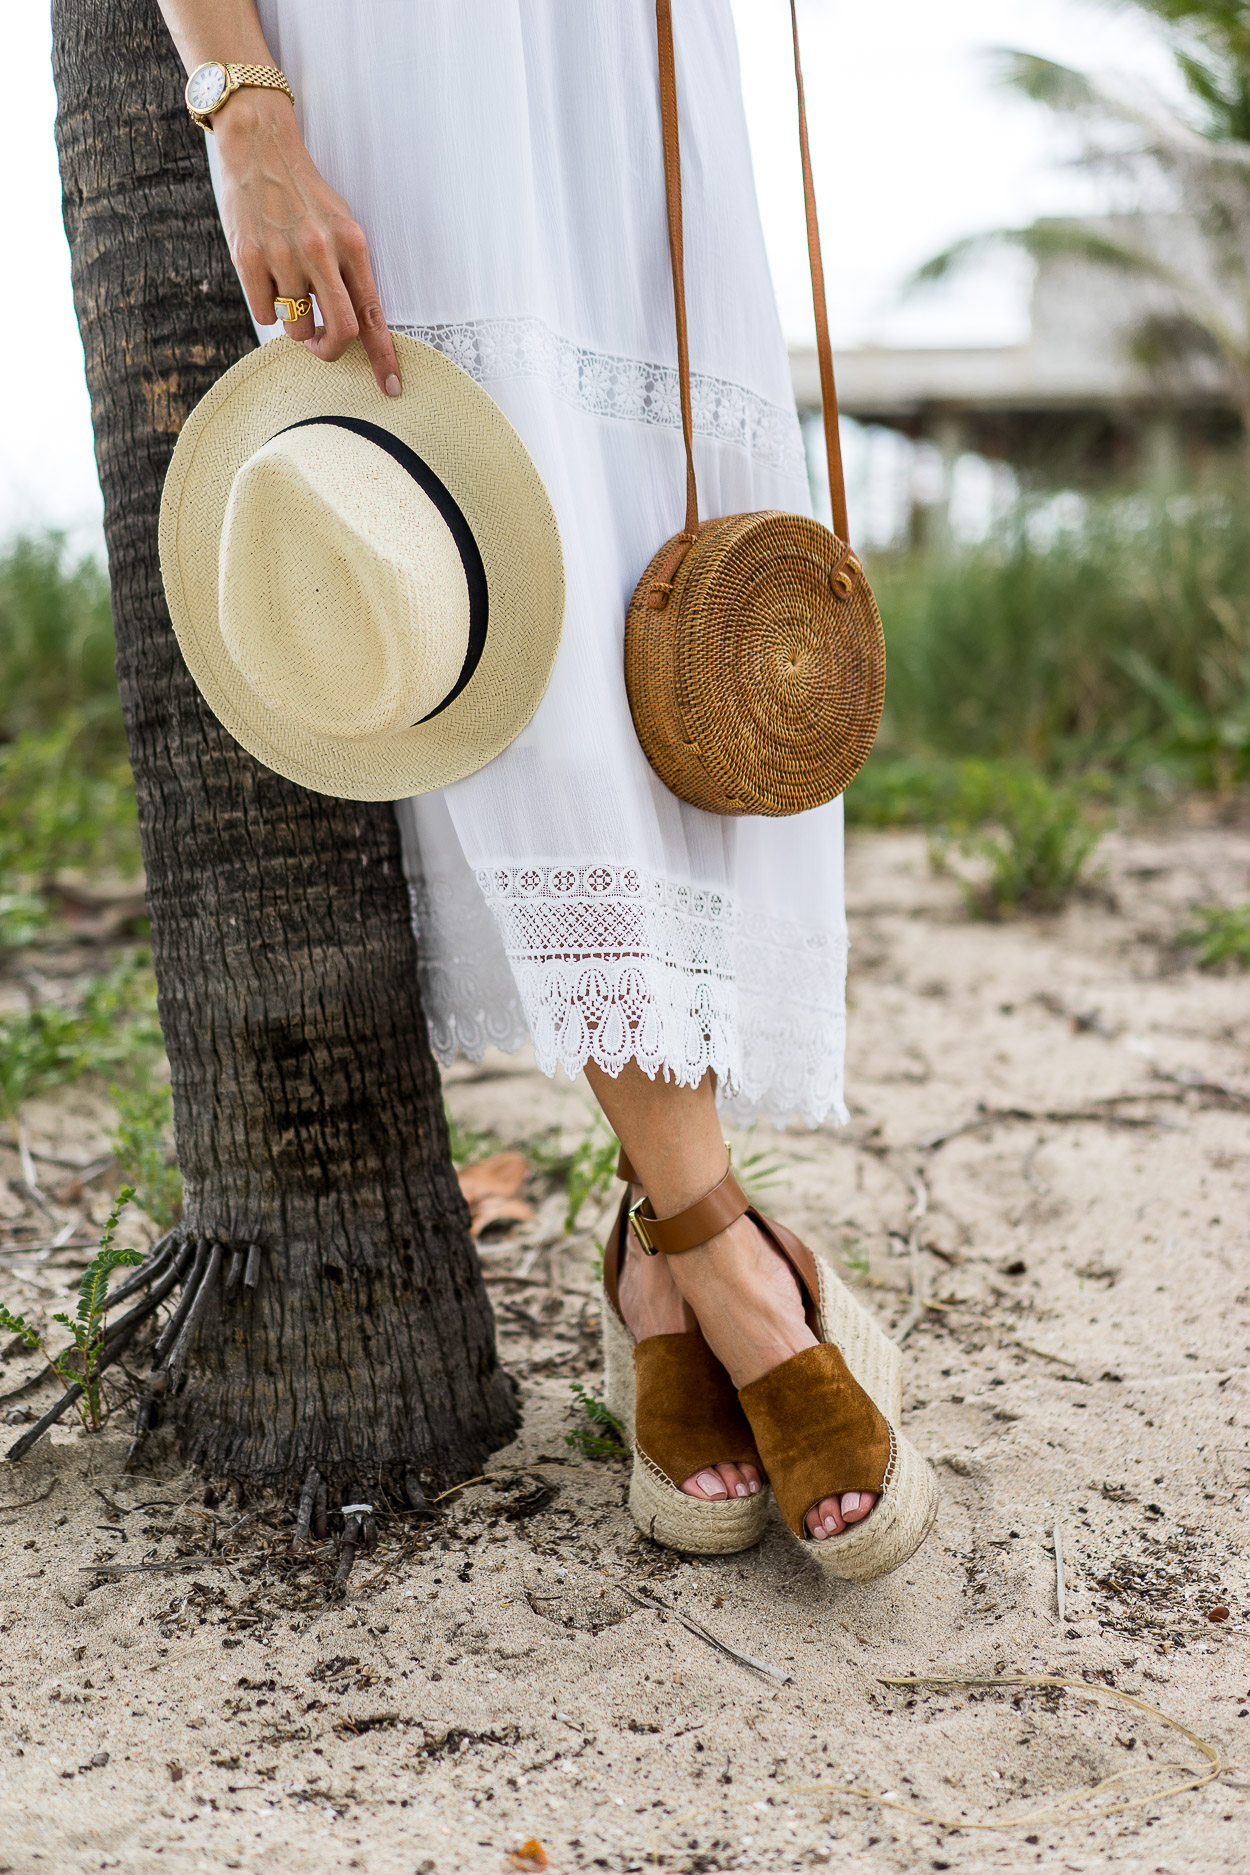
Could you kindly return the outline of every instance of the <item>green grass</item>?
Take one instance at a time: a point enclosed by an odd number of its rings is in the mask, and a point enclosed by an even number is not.
[[[160,1055],[162,1040],[156,1013],[155,986],[148,955],[140,952],[112,970],[89,980],[74,999],[64,1002],[45,1002],[0,1016],[0,1114],[14,1122],[22,1102],[88,1074],[109,1075],[126,1082],[137,1081]]]
[[[1193,908],[1193,924],[1178,935],[1178,945],[1196,951],[1195,962],[1205,970],[1250,968],[1250,902],[1234,906],[1205,905]]]
[[[1079,792],[1052,784],[1041,774],[1025,771],[1006,776],[993,810],[993,831],[965,832],[958,844],[961,852],[982,862],[978,876],[960,879],[968,909],[981,916],[999,918],[1017,911],[1047,912],[1058,909],[1083,882],[1088,862],[1102,835]],[[949,842],[938,839],[930,850],[935,870],[952,870]]]
[[[114,648],[107,575],[95,559],[70,562],[63,538],[54,533],[38,537],[17,537],[0,556],[0,742],[9,743],[28,735],[41,736],[58,729],[70,715],[79,715],[94,744],[115,756],[125,751],[114,669]]]
[[[559,1143],[558,1134],[536,1135],[524,1142],[523,1148],[538,1171],[563,1187],[566,1195],[566,1208],[563,1226],[566,1235],[576,1231],[583,1208],[589,1202],[601,1203],[613,1183],[620,1144],[600,1117],[592,1119],[585,1136],[570,1150],[564,1150]]]
[[[93,735],[81,710],[71,710],[55,729],[26,732],[11,744],[0,744],[0,898],[30,890],[67,868],[135,876],[141,868],[134,789],[126,756]]]
[[[867,824],[974,825],[997,818],[1010,776],[1026,769],[1105,795],[1129,788],[1164,796],[1194,787],[1228,793],[1250,781],[1250,501],[1236,488],[1215,488],[1153,504],[1138,496],[1108,496],[1088,502],[1079,525],[1060,529],[1039,502],[1026,500],[986,544],[944,557],[914,553],[877,557],[870,569],[885,623],[888,657],[886,710],[876,751],[847,794],[848,818]]]
[[[72,563],[59,536],[16,539],[0,556],[0,947],[16,947],[38,938],[47,921],[36,897],[39,885],[64,868],[137,874],[140,863],[134,788],[128,764],[114,669],[112,631],[106,575],[93,559]]]
[[[113,1084],[109,1092],[118,1112],[118,1123],[110,1137],[123,1181],[134,1188],[135,1202],[162,1232],[181,1215],[183,1186],[173,1147],[172,1092],[167,1082],[151,1080],[145,1073],[132,1085]]]

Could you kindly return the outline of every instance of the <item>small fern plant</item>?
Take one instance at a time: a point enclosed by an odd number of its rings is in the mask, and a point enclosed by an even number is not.
[[[104,1342],[109,1280],[115,1269],[140,1265],[145,1259],[140,1251],[115,1246],[114,1240],[122,1211],[135,1195],[131,1186],[121,1188],[104,1227],[98,1251],[83,1272],[74,1316],[59,1311],[52,1319],[69,1330],[73,1344],[54,1357],[48,1350],[38,1329],[0,1304],[0,1327],[20,1338],[26,1346],[41,1353],[65,1388],[79,1382],[84,1390],[76,1404],[83,1427],[96,1432],[101,1426],[100,1358]]]
[[[580,1383],[574,1382],[569,1388],[575,1400],[569,1411],[581,1414],[583,1422],[565,1435],[565,1443],[586,1457],[594,1459],[619,1458],[627,1454],[627,1442],[624,1425],[601,1399],[589,1393]]]

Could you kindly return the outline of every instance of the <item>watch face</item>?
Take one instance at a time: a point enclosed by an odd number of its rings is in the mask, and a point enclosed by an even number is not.
[[[227,74],[224,66],[216,62],[209,62],[200,65],[191,75],[186,86],[186,101],[191,109],[201,113],[211,112],[221,100],[227,84]]]

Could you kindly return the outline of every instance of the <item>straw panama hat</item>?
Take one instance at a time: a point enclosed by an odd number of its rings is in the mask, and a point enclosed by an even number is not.
[[[174,449],[161,500],[160,561],[171,618],[184,659],[211,710],[240,744],[272,770],[314,791],[349,799],[393,800],[443,787],[483,767],[522,731],[543,697],[560,641],[564,608],[563,564],[556,520],[543,483],[520,439],[487,393],[457,366],[426,344],[395,335],[404,388],[398,400],[381,395],[360,342],[330,366],[284,339],[266,343],[229,369],[189,415]]]

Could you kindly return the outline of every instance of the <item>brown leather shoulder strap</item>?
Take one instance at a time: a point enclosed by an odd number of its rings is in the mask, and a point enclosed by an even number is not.
[[[670,0],[656,0],[659,78],[669,242],[675,309],[682,425],[687,464],[686,509],[683,532],[692,536],[698,531],[698,502],[693,450],[693,422],[684,273],[680,155],[672,10]]]
[[[680,159],[672,11],[671,0],[656,0],[657,33],[669,241],[674,296],[682,422],[687,464],[687,493],[684,532],[693,535],[699,527],[693,447],[693,429],[683,252]],[[816,327],[824,428],[834,530],[841,540],[849,543],[844,476],[839,437],[838,413],[814,187],[811,168],[795,0],[790,0],[808,245]]]
[[[844,472],[841,454],[837,400],[813,177],[810,156],[795,0],[790,1],[808,246],[822,399],[822,410],[834,531],[838,538],[849,545]]]

